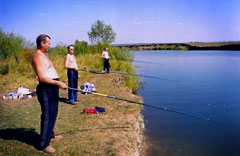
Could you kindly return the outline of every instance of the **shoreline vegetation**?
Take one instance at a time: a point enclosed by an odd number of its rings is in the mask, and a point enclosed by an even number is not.
[[[113,44],[113,46],[118,47],[121,49],[126,49],[138,51],[145,50],[231,50],[240,51],[240,42],[236,41],[237,42],[231,41],[233,42],[195,42],[177,43],[149,43],[123,44]]]
[[[67,97],[67,91],[60,90],[60,95],[58,116],[55,128],[55,133],[64,136],[60,142],[52,143],[56,151],[56,155],[80,155],[93,156],[104,155],[108,156],[123,155],[132,155],[137,156],[144,153],[147,148],[145,143],[144,128],[144,122],[141,113],[142,106],[116,100],[90,95],[78,94],[81,101],[76,105],[71,105],[66,103]],[[0,155],[46,155],[45,153],[36,149],[37,142],[40,131],[40,121],[41,109],[36,96],[32,98],[19,100],[0,100]],[[12,34],[12,38],[17,40],[8,39],[4,41],[0,50],[5,50],[5,52],[0,58],[0,97],[10,92],[16,92],[19,86],[23,86],[34,91],[38,83],[37,78],[31,66],[31,57],[36,48],[29,46],[26,48],[21,37],[17,38]],[[117,61],[120,60],[128,60],[132,57],[129,51],[114,47],[107,43],[101,43],[94,45],[89,45],[85,42],[76,40],[74,44],[75,48],[75,55],[79,68],[86,68],[102,70],[102,61],[101,54],[104,48],[107,47],[112,58],[111,63],[111,70],[125,72],[134,74],[136,72],[132,62],[126,61]],[[98,92],[132,100],[141,102],[142,98],[137,95],[139,81],[137,77],[114,74],[95,74],[87,72],[80,72],[79,85],[82,85],[87,82],[94,84]],[[61,81],[67,82],[67,75],[64,66],[64,58],[67,53],[66,45],[59,45],[49,50],[48,55],[57,71]],[[85,108],[93,108],[96,106],[105,108],[106,112],[97,114],[80,114]],[[11,48],[8,48],[10,42]]]

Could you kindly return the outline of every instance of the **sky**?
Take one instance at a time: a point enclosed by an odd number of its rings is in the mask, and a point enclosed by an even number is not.
[[[61,43],[67,45],[72,44],[77,40],[90,42],[87,34],[90,30],[92,25],[98,20],[102,20],[106,24],[111,25],[116,34],[116,38],[113,44],[148,43],[165,43],[188,42],[193,42],[236,41],[240,41],[240,0],[0,0],[0,28],[5,32],[13,32],[23,37],[27,40],[35,43],[36,38],[40,33],[48,34],[52,39],[53,46]]]

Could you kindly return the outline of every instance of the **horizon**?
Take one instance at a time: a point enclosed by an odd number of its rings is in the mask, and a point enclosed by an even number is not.
[[[196,41],[182,42],[156,42],[142,43],[119,43],[121,44],[116,43],[112,43],[112,45],[118,45],[133,44],[180,44],[195,43],[227,43],[236,42],[240,42],[240,39],[239,41],[235,40],[237,41],[212,41],[208,42]]]
[[[1,15],[0,27],[4,32],[17,34],[22,36],[28,41],[35,43],[36,37],[40,34],[45,33],[52,37],[52,45],[62,44],[66,45],[73,44],[76,40],[90,42],[87,33],[91,29],[91,25],[98,20],[103,20],[106,24],[111,25],[116,34],[116,40],[111,44],[133,44],[168,43],[204,42],[235,42],[240,41],[240,19],[240,4],[240,0],[231,0],[227,1],[223,0],[212,1],[204,0],[198,1],[184,0],[180,1],[176,0],[169,1],[165,0],[123,0],[119,1],[115,0],[91,0],[87,1],[79,0],[71,0],[67,1],[61,0],[54,0],[50,1],[44,0],[40,1],[20,0],[16,0],[6,1],[0,0],[0,17]]]

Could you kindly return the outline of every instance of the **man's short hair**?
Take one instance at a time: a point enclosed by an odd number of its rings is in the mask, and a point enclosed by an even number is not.
[[[40,47],[41,46],[41,42],[46,42],[47,38],[51,39],[50,36],[49,36],[45,34],[41,34],[37,37],[36,41],[37,47]]]
[[[70,47],[74,47],[74,45],[70,44],[72,45],[67,46],[68,51],[70,48]]]

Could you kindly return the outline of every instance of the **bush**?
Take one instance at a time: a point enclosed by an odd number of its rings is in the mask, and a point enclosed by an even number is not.
[[[20,51],[21,51],[26,48],[30,48],[34,45],[32,43],[28,42],[22,37],[13,33],[7,33],[3,32],[0,28],[0,57],[4,59],[5,59],[10,56],[15,54]]]
[[[2,64],[0,67],[0,74],[3,75],[7,75],[9,72],[9,68],[8,64]]]
[[[49,49],[48,53],[51,55],[55,55],[64,56],[68,53],[66,45],[61,44],[57,44],[57,46],[53,48]]]
[[[82,54],[89,53],[88,47],[88,43],[84,41],[80,41],[76,40],[74,44],[74,48],[75,54],[76,56]]]
[[[32,69],[31,61],[33,53],[34,53],[34,50],[32,49],[26,49],[20,52],[17,52],[16,54],[9,57],[7,59],[8,64],[9,68],[9,73],[16,74],[24,75],[28,75]]]

